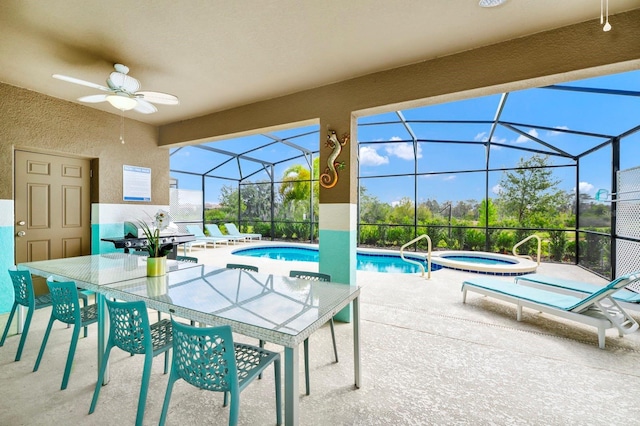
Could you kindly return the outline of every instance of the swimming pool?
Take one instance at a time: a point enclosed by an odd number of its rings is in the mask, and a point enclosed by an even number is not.
[[[438,251],[432,252],[431,265],[431,272],[444,268],[490,275],[507,276],[516,276],[534,272],[537,267],[537,263],[530,260],[506,255],[485,252],[465,251]],[[290,244],[277,244],[279,245],[259,246],[239,249],[232,252],[233,255],[259,257],[285,261],[296,261],[319,262],[318,246],[306,246]],[[403,261],[398,252],[387,252],[357,249],[357,270],[387,273],[418,273],[422,272],[419,266]],[[425,255],[405,253],[405,258],[419,262],[426,267]]]
[[[244,256],[259,257],[287,261],[295,261],[318,262],[319,258],[318,248],[312,247],[306,247],[291,245],[282,245],[272,246],[270,245],[239,249],[232,252],[233,255]],[[400,255],[392,252],[387,253],[383,252],[366,252],[362,250],[357,250],[357,270],[386,273],[414,273],[421,272],[420,268],[416,265],[405,262],[400,258]],[[425,257],[417,255],[405,254],[405,257],[421,263],[426,267]],[[431,270],[441,269],[439,265]]]

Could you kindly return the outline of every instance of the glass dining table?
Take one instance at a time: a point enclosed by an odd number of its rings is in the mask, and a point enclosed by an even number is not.
[[[98,367],[101,363],[105,347],[107,326],[105,297],[127,301],[144,300],[149,308],[208,325],[230,325],[236,333],[284,346],[285,425],[299,424],[299,345],[343,308],[351,305],[353,313],[354,375],[355,388],[361,385],[359,317],[359,287],[342,284],[312,281],[269,274],[250,272],[207,265],[168,260],[166,276],[146,277],[146,257],[130,254],[112,253],[60,259],[20,263],[18,268],[37,275],[61,281],[75,281],[78,286],[96,292],[98,307]],[[103,383],[108,383],[108,373]]]

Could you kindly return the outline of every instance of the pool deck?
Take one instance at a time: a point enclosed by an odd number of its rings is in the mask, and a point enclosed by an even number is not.
[[[605,350],[598,349],[594,328],[525,309],[523,322],[516,322],[514,305],[470,293],[466,304],[462,304],[461,282],[477,274],[444,269],[433,272],[430,281],[417,274],[385,274],[357,271],[357,284],[362,286],[361,304],[362,388],[355,391],[352,384],[353,370],[352,325],[341,323],[335,324],[340,362],[333,362],[330,332],[326,325],[311,337],[311,396],[301,395],[300,418],[301,425],[525,425],[640,424],[640,409],[635,399],[640,385],[640,331],[619,339],[615,330],[608,330]],[[49,314],[47,308],[36,313],[21,362],[12,362],[19,339],[11,336],[0,350],[0,398],[5,402],[0,413],[0,424],[48,425],[52,423],[82,425],[133,424],[143,360],[117,351],[112,354],[111,383],[103,388],[95,414],[87,415],[95,380],[95,329],[91,329],[88,339],[80,339],[68,390],[59,390],[70,335],[59,324],[52,333],[43,365],[37,373],[31,372]],[[213,421],[217,424],[227,423],[227,409],[221,408],[221,396],[196,389],[178,381],[174,390],[167,424],[195,425]],[[287,275],[290,269],[313,269],[315,264],[230,255],[232,249],[273,243],[263,241],[206,249],[194,248],[190,254],[204,263],[221,266],[232,262],[256,265],[264,272]],[[249,386],[242,394],[239,422],[243,425],[274,425],[273,374],[268,371],[262,380]],[[157,424],[168,377],[162,375],[162,359],[155,359],[144,424]],[[576,266],[542,263],[538,273],[602,284],[606,281]],[[301,359],[300,390],[304,390],[304,373]],[[269,349],[282,350],[277,346],[268,344]],[[511,277],[496,277],[509,282]],[[640,312],[631,312],[639,320]]]

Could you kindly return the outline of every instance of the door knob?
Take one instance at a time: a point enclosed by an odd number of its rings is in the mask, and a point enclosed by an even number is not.
[[[22,237],[26,235],[26,232],[24,231],[19,231],[17,234],[18,237]]]
[[[19,221],[18,224],[20,226],[24,226],[26,224],[25,221]]]

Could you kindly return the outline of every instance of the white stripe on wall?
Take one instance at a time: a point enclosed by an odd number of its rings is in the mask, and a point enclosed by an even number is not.
[[[320,230],[351,231],[355,231],[357,228],[357,204],[341,203],[328,203],[326,204],[320,203],[319,208],[319,222]]]
[[[99,224],[116,223],[128,221],[135,222],[142,220],[150,222],[157,211],[161,209],[169,211],[169,205],[163,205],[115,204],[104,204],[94,203],[92,206],[92,224]]]
[[[15,221],[14,216],[14,200],[0,200],[0,226],[14,226]]]

